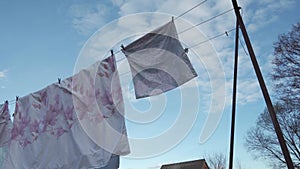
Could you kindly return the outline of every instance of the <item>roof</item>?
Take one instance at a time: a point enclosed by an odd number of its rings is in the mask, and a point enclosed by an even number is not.
[[[205,159],[201,159],[199,160],[189,161],[176,163],[172,164],[166,164],[161,167],[161,169],[209,169],[209,167],[208,167],[206,162]]]

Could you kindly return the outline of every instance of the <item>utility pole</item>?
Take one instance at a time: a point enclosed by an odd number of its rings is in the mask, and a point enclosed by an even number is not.
[[[234,68],[233,85],[233,89],[232,106],[232,112],[231,125],[231,129],[230,146],[229,164],[229,169],[232,169],[233,167],[233,161],[234,147],[234,143],[235,125],[236,107],[236,103],[237,79],[238,61],[238,57],[239,39],[239,25],[237,20],[236,23],[236,29],[235,46],[235,51],[234,64]]]
[[[268,109],[269,114],[270,114],[273,125],[282,151],[287,165],[288,169],[294,169],[293,163],[288,150],[287,146],[286,146],[282,131],[278,122],[274,108],[272,103],[266,86],[261,72],[253,49],[248,35],[242,18],[240,14],[238,5],[236,0],[232,0],[232,2],[237,19],[239,25],[246,44],[252,63],[258,80]]]

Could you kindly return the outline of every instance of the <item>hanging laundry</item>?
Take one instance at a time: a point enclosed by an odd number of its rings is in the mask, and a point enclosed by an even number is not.
[[[129,63],[133,79],[133,82],[135,90],[136,98],[141,98],[154,95],[157,95],[167,91],[175,88],[185,83],[193,78],[197,76],[197,74],[191,64],[181,44],[178,39],[176,28],[173,20],[166,24],[147,34],[122,49]]]
[[[11,131],[10,133],[12,127],[12,123],[10,117],[8,105],[8,104],[7,100],[4,104],[0,105],[0,147],[2,147],[6,145],[10,139],[11,135],[10,136]]]
[[[77,169],[100,168],[108,164],[112,156],[127,155],[130,151],[127,138],[124,116],[124,109],[122,93],[114,56],[111,56],[94,64],[87,69],[81,71],[77,74],[58,83],[53,84],[39,91],[18,99],[16,103],[15,113],[10,144],[3,165],[4,168],[33,169]]]

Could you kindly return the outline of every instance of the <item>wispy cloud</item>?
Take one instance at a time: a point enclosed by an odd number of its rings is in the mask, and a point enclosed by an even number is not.
[[[1,71],[0,72],[0,80],[4,79],[8,76],[7,75],[8,70],[3,70]],[[3,85],[2,86],[1,84],[0,89],[4,89],[7,87]]]
[[[1,71],[0,72],[0,79],[7,77],[7,70],[3,70]]]
[[[136,0],[129,0],[131,1],[126,1],[126,2],[121,4],[119,7],[120,8],[119,13],[122,16],[135,13],[146,12],[155,12],[158,7],[162,2],[159,0],[144,1]]]
[[[243,105],[245,105],[256,101],[262,98],[262,94],[260,90],[258,82],[256,78],[243,78],[243,79],[238,81],[237,88],[237,103]],[[231,105],[232,103],[232,80],[230,81],[228,81],[226,85],[227,87],[227,94],[226,105]]]
[[[118,47],[127,40],[138,35],[144,34],[170,20],[172,15],[176,17],[194,6],[200,1],[196,0],[189,0],[185,1],[179,0],[171,0],[161,1],[157,0],[151,1],[147,1],[133,0],[129,1],[117,0],[112,0],[113,8],[116,8],[120,18],[111,23],[104,25],[90,40],[85,46],[85,50],[81,51],[82,63],[89,59],[94,61],[111,49]],[[210,89],[206,94],[212,104],[208,104],[207,111],[215,116],[205,122],[211,126],[219,121],[225,106],[230,104],[231,98],[233,63],[234,34],[229,34],[229,36],[224,36],[191,49],[192,53],[188,55],[194,65],[202,65],[204,69],[199,72],[206,74],[204,78],[200,73],[201,79],[196,83],[185,86],[192,87],[196,84],[201,90]],[[249,30],[253,32],[257,31],[260,27],[265,26],[273,22],[277,19],[278,14],[277,10],[284,11],[293,4],[294,0],[285,1],[281,0],[275,3],[270,0],[259,1],[245,0],[241,0],[241,5],[243,5],[245,21]],[[179,35],[179,37],[185,47],[189,47],[231,29],[235,27],[235,16],[232,11],[215,19]],[[180,32],[232,8],[231,1],[208,1],[196,9],[188,13],[181,18],[175,21],[178,32]],[[107,13],[111,8],[100,5],[95,7],[87,6],[77,6],[73,7],[75,28],[81,32],[87,32],[93,30],[97,26],[101,26],[93,23],[103,23],[111,17]],[[257,101],[261,98],[261,94],[259,90],[255,76],[248,77],[251,72],[254,76],[252,66],[248,57],[242,57],[240,61],[239,81],[239,85],[238,98],[240,104],[244,104]],[[203,142],[210,136],[211,132],[207,132],[200,138]],[[203,129],[203,131],[215,131],[212,127],[210,130]],[[126,89],[127,94],[133,92]],[[134,95],[128,95],[131,99]],[[140,12],[151,12],[142,14]],[[124,72],[129,71],[128,67]],[[259,47],[257,53],[259,55]],[[99,9],[106,8],[102,10]]]
[[[246,5],[244,9],[245,14],[244,15],[246,19],[245,19],[248,23],[248,30],[251,31],[256,31],[260,28],[266,26],[271,23],[272,23],[277,20],[280,15],[285,12],[288,8],[292,7],[295,2],[297,1],[293,0],[280,0],[276,1],[272,0],[252,1],[248,0],[248,1],[242,3]]]
[[[124,2],[126,0],[111,0],[112,4],[117,6],[121,6]]]
[[[129,1],[121,0],[111,0],[111,7],[101,2],[75,4],[70,7],[70,12],[73,17],[73,26],[79,33],[86,34],[90,34],[106,22],[112,20],[111,16],[112,11],[117,13],[121,17],[130,14],[145,12],[161,12],[170,14],[176,16],[191,8],[199,2],[198,0],[190,0],[186,1],[176,0],[167,0],[163,2],[159,0],[147,1],[133,0]],[[265,26],[275,21],[279,15],[294,4],[296,0],[280,0],[275,2],[272,0],[255,1],[251,0],[241,0],[240,4],[243,9],[243,13],[248,24],[248,30],[254,31],[265,25]],[[208,2],[184,16],[184,18],[188,18],[189,21],[193,23],[199,23],[202,19],[206,19],[232,7],[231,1],[208,1]],[[231,15],[225,16],[218,22],[214,22],[211,24],[206,24],[202,26],[202,30],[205,29],[215,32],[219,30],[223,31],[229,25],[234,25],[235,20],[233,13]]]
[[[75,4],[70,7],[69,11],[73,18],[72,23],[73,23],[73,27],[78,31],[78,33],[85,35],[89,35],[95,31],[105,23],[107,18],[106,16],[109,12],[109,7],[100,3],[96,4],[83,3],[81,4]]]
[[[82,51],[82,57],[97,59],[109,50],[128,38],[138,34],[142,34],[155,28],[168,21],[172,15],[177,16],[196,5],[200,1],[196,0],[180,1],[182,0],[167,0],[162,2],[158,0],[148,1],[133,0],[129,1],[119,0],[110,0],[114,7],[110,7],[99,3],[94,5],[80,4],[73,5],[70,10],[74,17],[73,23],[75,28],[80,32],[85,34],[94,30],[110,18],[109,12],[112,8],[116,9],[121,18],[110,25],[106,25],[102,28],[97,37],[90,39],[91,43],[85,46],[86,50]],[[208,45],[199,46],[192,50],[200,55],[202,64],[209,75],[210,83],[205,87],[213,87],[212,92],[218,92],[223,90],[217,86],[211,86],[211,84],[225,84],[225,79],[231,79],[233,67],[232,51],[234,38],[231,36],[220,38],[210,41],[212,50],[208,50]],[[291,6],[296,0],[282,0],[275,2],[271,0],[256,1],[250,0],[241,0],[240,4],[243,8],[243,14],[248,25],[249,30],[255,31],[262,26],[266,26],[270,23],[275,21],[280,13],[274,11],[283,11]],[[235,17],[233,11],[227,14],[217,18],[212,21],[201,25],[196,28],[184,33],[180,34],[180,40],[188,47],[208,39],[208,38],[220,33],[223,33],[235,26]],[[176,20],[176,24],[178,32],[182,31],[189,27],[206,20],[233,7],[230,1],[215,2],[213,1],[207,1],[207,3],[188,13],[182,19]],[[241,58],[240,63],[240,68],[239,77],[247,81],[249,73],[253,72],[249,58]],[[239,98],[245,102],[253,101],[260,98],[255,95],[244,94],[240,92]],[[146,15],[134,14],[140,12],[159,12],[159,13]],[[222,96],[218,93],[216,96],[226,97],[232,95],[227,92]],[[194,33],[198,31],[203,33],[196,38]],[[254,87],[245,85],[243,86],[250,88],[248,91],[254,90]],[[161,12],[171,14],[168,16],[159,14]],[[212,57],[213,53],[217,53],[217,57]],[[222,83],[222,76],[225,76]],[[221,107],[215,110],[220,111]],[[191,58],[196,57],[191,54]],[[203,81],[198,83],[203,85]],[[232,87],[226,84],[226,87]],[[259,48],[255,50],[259,52]],[[216,104],[221,106],[223,104]]]
[[[238,97],[239,103],[244,104],[250,103],[262,98],[262,96],[258,83],[259,82],[255,79],[244,79],[239,85]]]

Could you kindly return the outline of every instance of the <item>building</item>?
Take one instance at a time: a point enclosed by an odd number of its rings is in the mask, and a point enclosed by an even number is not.
[[[209,168],[205,160],[206,159],[201,159],[199,160],[189,161],[176,163],[170,164],[168,164],[162,165],[161,169],[209,169]]]

